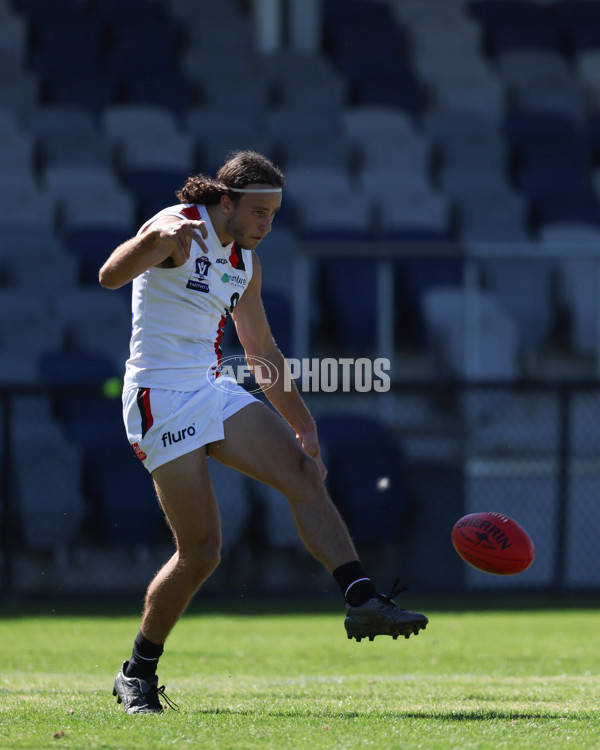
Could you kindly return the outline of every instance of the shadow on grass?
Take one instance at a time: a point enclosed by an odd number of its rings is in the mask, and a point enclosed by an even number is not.
[[[376,717],[381,720],[390,719],[404,719],[429,720],[443,722],[469,722],[503,720],[529,720],[542,719],[546,720],[577,719],[581,718],[581,714],[542,710],[540,712],[501,710],[475,710],[417,711],[412,710],[393,712],[387,710],[379,712],[375,711],[361,711],[321,712],[292,710],[288,711],[280,710],[267,711],[269,716],[286,719],[297,718],[306,718],[349,720],[360,718],[366,719]],[[216,716],[226,714],[240,716],[256,716],[256,709],[235,708],[237,709],[221,708],[207,709],[197,709],[193,713]]]
[[[579,609],[600,610],[600,598],[597,592],[586,594],[564,594],[560,596],[534,595],[530,593],[485,595],[451,596],[414,595],[409,592],[397,599],[399,606],[428,613],[454,613],[508,611],[533,611],[537,610],[560,611]],[[209,595],[198,597],[191,602],[186,615],[212,615],[219,614],[243,617],[275,615],[296,615],[334,614],[345,615],[345,606],[339,595],[286,597],[259,596],[240,599],[234,597]],[[132,599],[88,600],[62,598],[27,601],[17,600],[4,600],[0,599],[0,618],[34,617],[38,618],[73,617],[140,617],[141,601]]]

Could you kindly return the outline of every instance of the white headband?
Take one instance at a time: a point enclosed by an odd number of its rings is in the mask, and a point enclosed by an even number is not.
[[[233,192],[240,193],[281,193],[283,188],[264,188],[266,189],[258,188],[236,188],[230,187],[229,190]]]

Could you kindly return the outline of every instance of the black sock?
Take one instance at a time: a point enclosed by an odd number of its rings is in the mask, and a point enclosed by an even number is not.
[[[135,640],[131,658],[126,669],[125,677],[137,677],[142,679],[146,679],[153,676],[156,672],[158,661],[163,652],[164,648],[162,644],[155,644],[145,638],[140,630]]]
[[[366,574],[360,562],[358,561],[353,561],[340,566],[333,571],[333,576],[338,585],[343,596],[346,602],[352,606],[359,606],[364,603],[369,599],[376,595],[376,589],[372,581]]]

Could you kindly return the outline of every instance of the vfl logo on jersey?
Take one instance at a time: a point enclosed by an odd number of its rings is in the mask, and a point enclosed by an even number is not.
[[[195,269],[194,271],[188,280],[186,287],[198,291],[209,293],[209,285],[207,281],[208,273],[209,269],[212,264],[210,260],[204,256],[201,256],[195,259]]]

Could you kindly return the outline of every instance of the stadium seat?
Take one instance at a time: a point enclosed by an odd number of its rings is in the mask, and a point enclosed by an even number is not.
[[[586,0],[560,0],[553,4],[552,12],[567,34],[567,41],[569,49],[576,53],[591,49],[597,49],[600,44],[600,6],[597,2]]]
[[[328,472],[327,484],[333,500],[340,510],[357,544],[378,546],[396,539],[406,518],[407,502],[403,452],[394,435],[383,425],[373,418],[341,415],[322,415],[319,419],[319,430],[320,440],[327,452]]]
[[[497,65],[508,85],[517,89],[544,88],[573,84],[574,80],[570,67],[566,58],[557,51],[533,49],[509,50],[498,56]]]
[[[509,177],[506,164],[489,164],[487,169],[481,169],[474,161],[468,160],[464,163],[456,162],[452,165],[444,166],[439,170],[438,181],[443,191],[452,198],[458,198],[467,195],[496,192],[496,193],[507,192],[509,188]]]
[[[292,314],[291,301],[290,297],[275,288],[271,288],[267,285],[263,285],[262,292],[262,300],[270,327],[279,348],[286,357],[294,356],[292,336]]]
[[[317,290],[318,308],[321,318],[316,323],[329,344],[350,353],[372,354],[376,341],[376,292],[377,286],[376,269],[373,264],[366,266],[360,257],[344,256],[333,259],[326,258],[321,260],[316,264],[315,278]],[[360,279],[360,294],[350,294],[349,290],[356,288],[357,273]]]
[[[349,97],[349,85],[342,75],[336,71],[327,58],[317,55],[281,54],[262,57],[259,63],[260,74],[269,79],[272,92],[278,105],[284,109],[300,112],[307,112],[327,114],[334,118],[341,112]]]
[[[358,189],[363,192],[372,202],[388,198],[392,200],[395,194],[399,197],[397,201],[400,205],[404,195],[415,193],[419,194],[429,192],[433,189],[430,176],[424,169],[406,170],[374,168],[367,169],[363,168],[357,175],[356,180]]]
[[[104,166],[76,165],[56,165],[45,170],[47,183],[56,196],[61,214],[61,225],[67,245],[78,261],[83,281],[97,283],[97,270],[115,246],[134,234],[137,222],[137,204],[132,193],[120,185],[113,171]]]
[[[121,370],[117,368],[106,358],[98,355],[77,351],[72,352],[61,350],[44,354],[38,361],[38,367],[41,378],[46,386],[100,385],[109,378],[121,376]]]
[[[492,243],[507,242],[511,243],[526,242],[530,234],[530,219],[528,202],[524,196],[511,190],[505,185],[486,189],[468,190],[454,194],[457,209],[459,226],[459,236],[474,250],[474,246]]]
[[[394,266],[396,293],[396,306],[395,315],[399,326],[405,325],[408,318],[411,327],[410,334],[412,342],[419,350],[424,351],[428,345],[428,334],[424,311],[424,301],[428,293],[440,287],[452,286],[458,289],[463,284],[464,268],[464,258],[460,253],[451,254],[447,257],[420,257],[417,253],[395,259]]]
[[[198,97],[198,92],[196,83],[189,79],[186,74],[180,71],[174,72],[165,72],[163,68],[159,71],[141,75],[137,71],[128,75],[124,74],[120,80],[123,98],[124,102],[156,105],[167,108],[180,116],[184,115],[190,107],[194,106]]]
[[[341,115],[341,121],[342,129],[348,139],[353,143],[359,146],[372,139],[382,140],[386,142],[393,142],[404,137],[409,138],[415,134],[417,128],[415,119],[408,113],[397,107],[373,105],[360,105],[346,108]]]
[[[538,259],[487,259],[482,261],[481,266],[487,289],[494,294],[502,307],[517,325],[518,346],[521,353],[528,354],[541,351],[549,344],[555,322],[555,312],[553,298],[555,265],[553,259],[546,259],[542,256]],[[535,245],[529,245],[531,249],[535,250]]]
[[[168,21],[163,2],[148,2],[148,0],[128,0],[126,5],[118,0],[102,0],[102,2],[93,4],[93,11],[102,21],[114,24],[122,20],[127,23],[132,23],[138,20],[141,24],[146,23],[155,23]]]
[[[286,169],[286,178],[285,197],[286,203],[291,203],[292,209],[300,215],[304,201],[308,197],[316,199],[320,197],[328,200],[332,197],[344,195],[350,198],[355,192],[355,186],[348,170],[337,168],[316,166],[309,168],[297,166]]]
[[[25,257],[36,257],[40,251],[44,252],[45,256],[50,259],[63,254],[66,250],[66,244],[62,236],[53,229],[41,229],[34,227],[16,227],[0,229],[0,262],[11,261],[14,256]]]
[[[598,347],[597,307],[599,298],[598,281],[598,263],[600,259],[600,226],[592,224],[574,223],[548,224],[540,228],[539,241],[541,250],[553,257],[557,255],[558,306],[567,312],[569,325],[569,342],[574,352],[586,355],[596,355]]]
[[[507,101],[506,83],[496,74],[478,71],[478,69],[471,66],[453,76],[431,83],[430,88],[430,94],[432,102],[432,108],[442,111],[450,111],[473,112],[477,114],[498,117],[505,112]]]
[[[6,10],[4,15],[0,14],[0,49],[2,56],[7,58],[14,62],[15,64],[25,66],[28,46],[28,23],[27,19]]]
[[[208,57],[223,63],[223,37],[226,36],[229,44],[236,50],[236,55],[241,57],[250,62],[254,51],[254,44],[255,38],[250,17],[243,14],[237,13],[230,15],[228,10],[217,10],[217,6],[211,4],[210,10],[204,16],[196,10],[182,23],[184,39],[183,43],[189,50],[198,50],[203,56]],[[207,34],[205,20],[207,14],[211,19],[212,33]],[[198,71],[197,75],[202,75],[202,71]]]
[[[600,200],[590,187],[578,190],[568,188],[542,191],[531,196],[531,204],[535,222],[538,227],[552,223],[577,222],[600,224]]]
[[[100,223],[96,225],[74,225],[65,232],[65,239],[70,252],[77,256],[82,284],[97,285],[98,281],[98,272],[101,266],[113,250],[135,234],[136,228],[123,225]],[[130,288],[127,284],[118,294],[130,294]]]
[[[166,108],[156,105],[132,104],[123,104],[107,108],[104,112],[102,120],[105,133],[118,148],[121,165],[124,170],[158,169],[188,171],[194,160],[193,143],[191,137],[183,131],[176,116]]]
[[[421,134],[416,134],[411,137],[405,138],[400,138],[396,141],[388,141],[372,140],[364,142],[359,149],[357,157],[363,169],[367,170],[398,171],[416,171],[428,176],[432,163],[432,149],[429,140]]]
[[[89,164],[104,165],[112,163],[112,145],[101,135],[98,123],[90,111],[80,106],[63,104],[41,106],[32,114],[27,124],[28,132],[34,137],[39,148],[41,161],[44,166],[50,166],[56,164]]]
[[[525,0],[513,0],[507,3],[502,0],[480,0],[469,4],[475,17],[484,27],[488,37],[488,43],[493,54],[497,55],[509,49],[526,48],[559,49],[562,42],[560,27],[551,15],[547,13],[541,4]]]
[[[372,212],[370,203],[365,196],[357,192],[348,193],[344,191],[334,194],[317,196],[313,195],[306,195],[300,200],[296,202],[299,208],[298,215],[298,228],[302,237],[308,240],[329,241],[347,241],[366,240],[372,237],[374,232]]]
[[[131,330],[131,316],[129,307],[121,296],[99,288],[81,288],[68,292],[64,292],[54,300],[55,314],[62,323],[68,334],[71,347],[77,351],[101,356],[112,365],[116,372],[121,372],[129,353],[129,341]]]
[[[575,59],[574,63],[579,79],[583,85],[589,106],[592,111],[598,111],[600,108],[600,49],[591,49],[579,53]]]
[[[63,325],[52,315],[48,289],[42,295],[31,284],[22,289],[14,287],[0,289],[0,336],[1,348],[5,351],[38,356],[62,346],[65,339]],[[30,269],[30,273],[44,273],[34,269]]]
[[[441,286],[428,290],[423,297],[423,315],[431,349],[435,354],[440,374],[470,380],[514,380],[518,375],[518,345],[516,325],[500,305],[494,294],[478,291],[475,296],[472,322],[477,328],[476,340],[470,339],[473,355],[468,358],[466,327],[468,320],[463,287]]]
[[[10,172],[14,174],[15,170],[32,173],[34,169],[35,143],[33,138],[28,134],[17,128],[15,119],[7,113],[0,123],[0,171],[5,172]]]
[[[118,79],[114,73],[102,68],[91,76],[89,71],[85,87],[81,85],[81,80],[76,76],[59,74],[44,81],[44,89],[45,101],[52,104],[68,104],[83,107],[87,109],[96,116],[101,116],[106,107],[114,105],[119,101],[121,94]]]
[[[36,228],[42,231],[55,229],[56,215],[56,202],[53,196],[46,190],[40,188],[27,174],[17,172],[13,174],[12,185],[9,186],[0,178],[0,234],[6,230],[27,229]]]
[[[94,194],[101,191],[105,192],[118,191],[120,187],[116,174],[110,165],[61,164],[47,167],[44,174],[44,181],[48,190],[58,201],[75,194],[91,190]]]
[[[79,283],[79,267],[77,258],[66,252],[52,254],[47,246],[33,249],[25,254],[20,255],[16,253],[5,263],[5,279],[8,286],[15,289],[34,291],[42,298],[48,299],[54,295],[74,289]]]
[[[329,113],[313,113],[309,110],[305,112],[290,108],[277,107],[266,111],[265,116],[264,132],[270,141],[277,162],[285,168],[296,165],[335,167],[348,170],[352,162],[352,154],[350,144],[346,142],[340,131],[338,119]]]
[[[172,17],[184,22],[190,22],[193,17],[198,15],[202,18],[209,14],[212,19],[225,23],[239,20],[240,14],[239,6],[235,0],[221,0],[216,6],[212,0],[166,0],[166,10]]]
[[[117,445],[113,442],[106,442],[96,447],[93,456],[86,457],[85,464],[86,491],[97,514],[97,533],[99,532],[100,541],[113,547],[125,547],[129,549],[140,545],[145,546],[155,544],[166,536],[166,527],[163,515],[158,502],[150,476],[123,436],[123,442]]]
[[[299,255],[299,243],[296,233],[288,227],[282,226],[278,222],[261,242],[257,249],[257,253],[261,264],[263,286],[279,292],[287,296],[291,301],[294,288],[294,270],[293,266],[295,258]]]
[[[70,547],[80,536],[82,522],[86,514],[86,503],[82,493],[82,463],[79,451],[58,434],[53,433],[51,439],[43,439],[44,451],[39,450],[43,425],[38,423],[37,433],[19,439],[13,456],[14,466],[15,494],[18,499],[15,505],[19,516],[22,540],[27,549],[39,551],[55,551]],[[36,454],[36,471],[31,471],[30,456]]]
[[[447,197],[430,188],[422,189],[408,187],[404,189],[393,190],[380,197],[376,204],[381,235],[384,239],[392,241],[431,243],[449,241],[452,233],[450,207]]]
[[[9,351],[0,348],[0,386],[16,387],[34,385],[40,385],[41,381],[38,370],[37,363],[37,356],[35,352]]]
[[[94,15],[77,12],[72,15],[60,17],[50,16],[46,13],[30,17],[32,42],[30,55],[32,67],[45,79],[54,80],[69,74],[76,68],[84,80],[91,80],[100,70],[102,58],[104,26]]]

